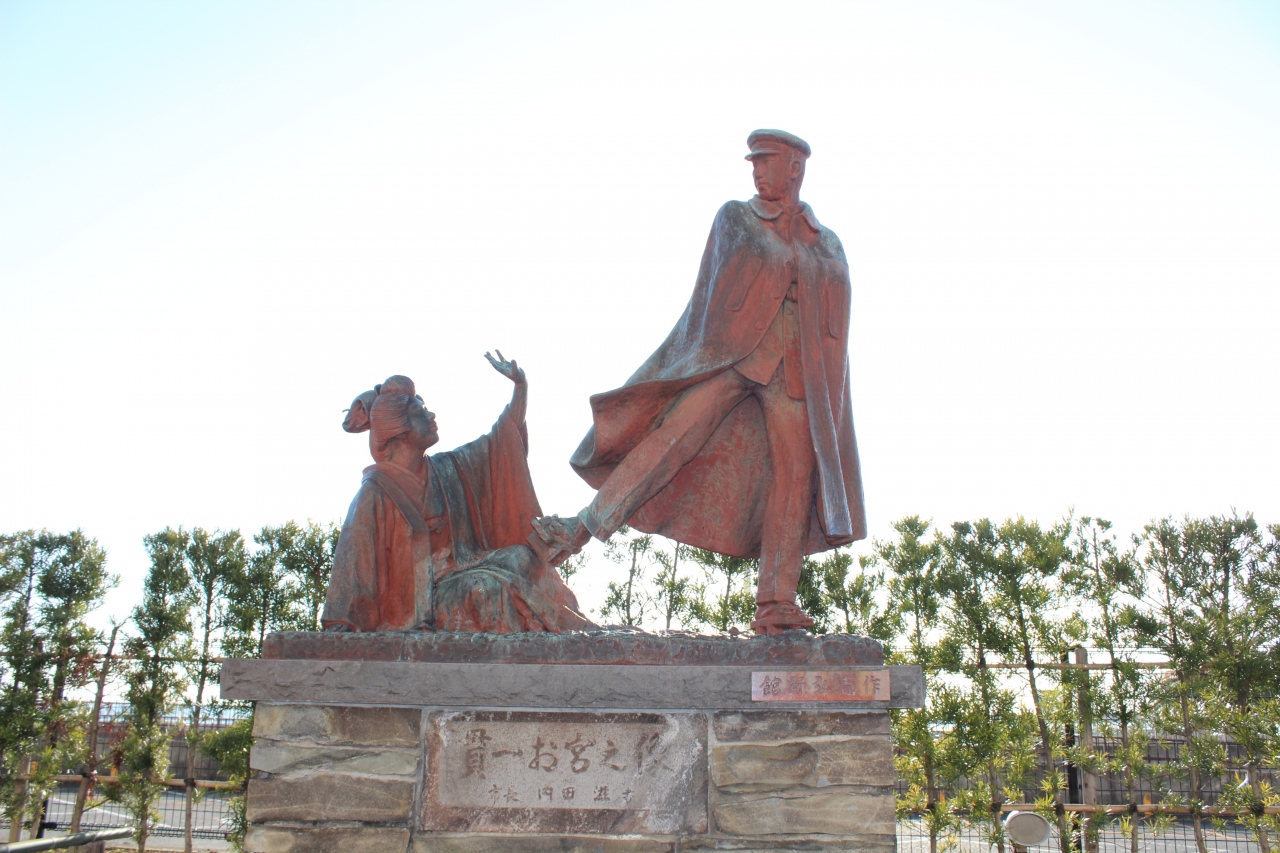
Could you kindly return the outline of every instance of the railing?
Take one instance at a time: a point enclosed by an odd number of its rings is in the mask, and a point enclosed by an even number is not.
[[[36,853],[34,852],[77,847],[93,843],[126,838],[133,834],[133,830],[130,826],[117,829],[91,832],[84,832],[62,837],[37,839],[8,843],[0,843],[0,853]]]

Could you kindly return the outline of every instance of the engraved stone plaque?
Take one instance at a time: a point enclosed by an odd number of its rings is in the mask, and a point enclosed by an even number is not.
[[[647,833],[705,832],[707,823],[706,786],[706,717],[695,713],[614,713],[495,711],[437,712],[431,715],[422,826],[428,830]]]
[[[890,674],[888,670],[858,670],[852,671],[822,670],[818,671],[778,671],[752,672],[751,687],[752,700],[760,702],[813,702],[886,701],[890,700]]]

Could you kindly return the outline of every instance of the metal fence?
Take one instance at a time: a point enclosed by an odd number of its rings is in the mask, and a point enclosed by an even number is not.
[[[227,801],[233,794],[222,791],[202,791],[193,808],[193,834],[196,838],[221,839],[231,827],[229,810]],[[184,788],[173,788],[163,793],[157,806],[162,818],[149,831],[156,836],[182,836],[184,832]],[[120,804],[102,803],[98,797],[99,805],[84,812],[81,822],[81,830],[86,831],[132,826],[136,822]],[[52,830],[68,831],[77,792],[76,784],[63,784],[49,797],[45,826]]]
[[[1134,779],[1138,804],[1159,804],[1169,796],[1185,801],[1191,794],[1189,780],[1175,773],[1173,769],[1186,745],[1183,739],[1171,738],[1149,740],[1146,756],[1148,777]],[[1201,781],[1201,799],[1207,808],[1217,805],[1224,785],[1237,785],[1245,776],[1242,751],[1235,743],[1222,739],[1221,744],[1225,758],[1225,774],[1221,776],[1204,775]],[[1124,805],[1128,803],[1128,794],[1123,776],[1119,774],[1095,774],[1094,779],[1098,805]],[[1038,765],[1026,778],[1021,802],[1033,802],[1043,796],[1044,790],[1041,784],[1047,775],[1038,758]],[[1069,785],[1067,802],[1079,803],[1081,770],[1067,765],[1065,769]],[[1120,747],[1119,739],[1095,736],[1094,749],[1113,756]],[[1280,788],[1280,772],[1273,768],[1265,767],[1258,770],[1260,780],[1273,788]],[[963,789],[969,786],[964,778],[951,785],[952,789]],[[904,793],[908,787],[904,781],[898,780],[897,793]]]
[[[1149,827],[1139,827],[1139,850],[1146,853],[1194,853],[1196,846],[1190,821],[1180,821],[1166,831],[1155,834]],[[1231,823],[1220,829],[1206,823],[1204,827],[1207,848],[1212,853],[1260,853],[1255,837],[1245,828]],[[976,829],[966,827],[939,839],[939,850],[951,853],[991,853],[993,848]],[[897,827],[898,853],[929,853],[929,835],[922,822],[917,819],[899,820]],[[1129,853],[1129,837],[1114,824],[1103,826],[1099,835],[1099,853]],[[1044,844],[1028,848],[1029,853],[1059,853],[1058,835],[1055,829]],[[1012,853],[1013,845],[1007,845],[1006,850]]]
[[[228,801],[237,792],[200,788],[193,809],[193,835],[198,838],[221,839],[231,826]],[[104,782],[115,774],[118,751],[127,733],[127,705],[120,703],[105,703],[100,714],[98,751],[99,771]],[[162,818],[152,826],[151,833],[158,836],[180,836],[184,834],[185,816],[185,788],[172,786],[162,794],[156,807]],[[121,805],[102,801],[100,786],[90,798],[94,808],[86,809],[80,821],[84,832],[132,825],[134,821]],[[69,829],[78,787],[75,782],[62,782],[51,795],[46,806],[45,825],[49,830],[64,831]],[[189,747],[184,735],[188,720],[184,714],[176,713],[164,716],[163,723],[174,735],[170,744],[170,778],[185,776]],[[195,778],[204,781],[226,781],[228,777],[215,760],[197,751],[194,767]],[[205,718],[199,727],[202,732],[218,731],[243,718],[247,712],[235,709],[224,710]]]
[[[128,706],[122,703],[104,703],[100,717],[98,755],[100,771],[103,775],[111,775],[115,756],[127,733],[127,720]],[[185,731],[188,719],[184,713],[173,713],[162,717],[162,725],[174,734],[170,744],[170,776],[185,776],[188,749],[186,738],[179,733]],[[223,709],[204,718],[199,727],[202,733],[214,732],[226,728],[247,715],[247,711],[236,709]],[[195,779],[215,781],[224,781],[228,778],[215,760],[197,751],[195,766]]]

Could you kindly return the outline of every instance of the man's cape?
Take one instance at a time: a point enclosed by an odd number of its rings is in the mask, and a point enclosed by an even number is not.
[[[757,197],[748,202],[730,201],[720,209],[713,224],[690,303],[665,341],[621,388],[590,397],[594,425],[571,458],[571,466],[597,490],[620,461],[638,444],[684,390],[729,368],[756,349],[777,312],[791,280],[791,250],[764,222],[778,217],[778,209]],[[798,304],[805,393],[819,479],[806,550],[812,554],[864,538],[867,525],[850,398],[848,348],[851,290],[846,257],[836,234],[818,224],[806,204],[802,216],[817,236],[816,245],[801,251]],[[758,557],[770,461],[763,411],[753,395],[732,410],[700,451],[667,486],[640,508],[629,522],[635,528],[720,553],[742,557]]]

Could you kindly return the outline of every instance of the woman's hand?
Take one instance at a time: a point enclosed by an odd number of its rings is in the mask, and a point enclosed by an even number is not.
[[[591,537],[578,517],[561,518],[557,515],[535,517],[531,523],[537,535],[548,548],[547,564],[554,569],[581,551]]]
[[[499,349],[494,351],[498,354],[496,359],[489,352],[485,352],[485,357],[496,371],[518,385],[526,382],[525,373],[514,360],[506,360]]]

